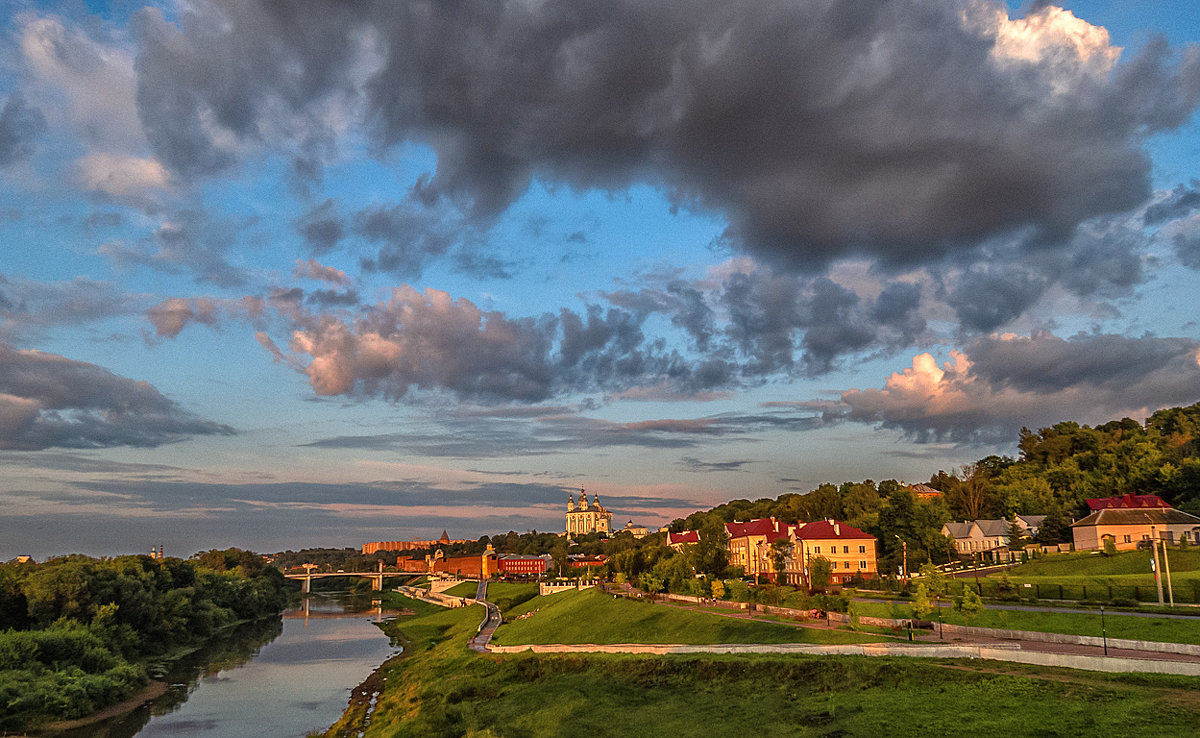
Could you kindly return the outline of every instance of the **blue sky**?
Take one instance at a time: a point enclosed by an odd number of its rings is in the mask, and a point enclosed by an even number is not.
[[[172,554],[235,545],[266,551],[416,537],[559,529],[568,492],[585,486],[625,519],[652,526],[738,496],[752,499],[862,478],[920,481],[991,453],[1014,453],[1017,430],[1072,419],[1094,423],[1200,400],[1200,192],[1199,188],[1200,16],[1173,3],[805,2],[515,2],[314,4],[205,0],[183,4],[6,2],[0,66],[0,556],[143,551],[162,542]]]

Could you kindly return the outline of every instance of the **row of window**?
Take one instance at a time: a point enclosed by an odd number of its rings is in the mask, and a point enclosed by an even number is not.
[[[842,545],[842,554],[850,554],[850,546],[846,545]],[[813,551],[814,555],[822,553],[821,546],[818,545],[813,547]],[[858,553],[866,553],[866,545],[858,545]],[[829,554],[834,554],[838,553],[836,545],[830,546]]]

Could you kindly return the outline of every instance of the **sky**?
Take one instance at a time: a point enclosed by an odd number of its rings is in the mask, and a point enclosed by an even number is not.
[[[1093,424],[1200,401],[1200,10],[1164,0],[1006,4],[984,0],[489,0],[323,3],[253,0],[0,2],[0,546],[0,559],[78,552],[102,556],[164,547],[171,556],[234,545],[264,552],[385,540],[562,530],[568,495],[584,487],[625,522],[654,526],[734,498],[756,499],[866,478],[918,482],[991,454],[1016,454],[1017,431],[1070,420]]]

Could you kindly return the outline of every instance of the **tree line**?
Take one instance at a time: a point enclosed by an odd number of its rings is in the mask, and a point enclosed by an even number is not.
[[[184,645],[195,644],[234,623],[280,613],[286,601],[286,579],[258,555],[236,549],[199,553],[191,560],[129,556],[99,559],[77,555],[54,558],[42,563],[0,564],[0,729],[11,730],[46,721],[77,718],[129,697],[147,682],[146,663]]]

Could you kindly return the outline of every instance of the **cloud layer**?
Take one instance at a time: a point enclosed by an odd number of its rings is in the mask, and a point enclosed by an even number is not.
[[[432,204],[448,199],[483,221],[499,213],[525,192],[535,178],[583,188],[621,189],[638,182],[663,187],[682,205],[712,210],[727,218],[731,240],[778,264],[813,265],[851,254],[873,254],[892,264],[928,261],[958,246],[1018,232],[1039,241],[1065,240],[1087,218],[1134,208],[1149,197],[1149,160],[1141,146],[1148,135],[1183,125],[1200,100],[1200,50],[1176,52],[1157,39],[1121,64],[1105,32],[1056,7],[1042,6],[1023,19],[1010,20],[1001,3],[904,0],[899,2],[671,0],[535,4],[478,0],[450,4],[382,1],[337,5],[316,14],[299,5],[223,0],[206,0],[183,7],[177,25],[150,9],[138,16],[137,109],[156,156],[177,174],[189,178],[227,170],[247,151],[264,146],[310,155],[335,139],[348,114],[365,124],[381,148],[414,141],[432,146],[438,156],[437,173],[414,189],[412,201]],[[331,248],[343,234],[334,222],[314,212],[300,227],[315,249]],[[365,212],[356,228],[384,239],[397,214]],[[386,251],[394,261],[415,258],[439,247],[409,238]]]
[[[51,448],[94,448],[118,446],[153,447],[197,435],[233,433],[229,427],[195,418],[149,384],[117,376],[98,366],[39,351],[20,351],[0,343],[0,449],[31,450]]]
[[[915,356],[911,367],[892,374],[881,389],[850,389],[840,395],[849,419],[899,429],[919,441],[944,440],[974,442],[994,440],[1011,442],[1020,427],[1048,425],[1066,419],[1095,423],[1122,416],[1141,419],[1158,408],[1195,402],[1200,384],[1200,342],[1189,339],[1103,335],[1080,335],[1066,340],[1040,332],[1029,337],[993,336],[977,339],[940,367],[928,352]]]

